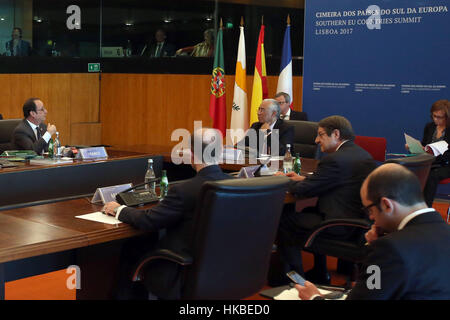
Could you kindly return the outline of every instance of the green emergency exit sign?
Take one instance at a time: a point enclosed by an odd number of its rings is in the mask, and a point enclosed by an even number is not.
[[[88,63],[88,72],[100,72],[100,63]]]

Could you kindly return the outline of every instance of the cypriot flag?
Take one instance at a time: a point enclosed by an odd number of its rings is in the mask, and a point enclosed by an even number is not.
[[[234,130],[242,129],[233,133],[234,144],[244,138],[245,132],[249,126],[247,103],[246,76],[246,61],[245,42],[243,22],[241,18],[240,34],[237,57],[235,76],[234,93],[230,128]]]

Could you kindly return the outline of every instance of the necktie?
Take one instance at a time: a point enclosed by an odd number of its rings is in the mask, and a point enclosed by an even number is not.
[[[36,126],[37,139],[38,141],[41,137],[41,134],[39,126],[37,128]]]
[[[158,43],[156,48],[155,57],[160,57],[161,43]]]

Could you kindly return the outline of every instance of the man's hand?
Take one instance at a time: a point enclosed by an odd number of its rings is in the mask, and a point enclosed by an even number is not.
[[[49,124],[51,123],[48,123],[47,128],[47,132],[51,133],[49,134],[51,135],[55,134],[57,130],[55,125]]]
[[[114,213],[114,209],[118,208],[121,205],[118,203],[113,201],[111,202],[106,203],[102,209],[102,212],[105,214],[115,217],[116,213],[115,211]]]
[[[295,287],[298,290],[299,294],[299,298],[303,300],[310,300],[312,296],[317,295],[321,295],[319,291],[316,286],[312,283],[308,281],[305,281],[305,285],[303,286],[296,284]]]
[[[376,240],[385,233],[383,231],[380,227],[375,226],[375,224],[373,224],[370,230],[365,234],[365,238],[366,240],[369,244]]]
[[[307,177],[299,175],[292,171],[290,172],[289,172],[285,175],[288,177],[292,180],[295,181],[302,181]]]

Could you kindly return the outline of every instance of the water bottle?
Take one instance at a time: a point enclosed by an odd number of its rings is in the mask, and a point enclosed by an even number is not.
[[[54,139],[50,138],[48,146],[48,157],[50,158],[54,158],[53,140]]]
[[[294,162],[293,170],[296,174],[300,175],[301,173],[301,162],[299,154],[297,152]]]
[[[53,154],[55,158],[60,158],[61,156],[61,144],[59,138],[59,132],[56,132],[56,137],[53,144]]]
[[[156,178],[155,173],[153,167],[153,159],[148,159],[148,166],[147,170],[145,174],[144,180],[146,184],[145,185],[145,190],[146,190],[153,195],[157,194],[156,193],[156,182],[146,183],[149,181]]]
[[[160,198],[162,199],[167,195],[169,184],[168,186],[168,181],[167,177],[166,170],[162,170],[162,175],[160,185]]]
[[[291,148],[290,144],[288,144],[286,145],[287,149],[286,152],[284,156],[283,163],[283,169],[284,173],[287,173],[292,171],[293,169],[293,160],[290,149]]]
[[[125,52],[126,57],[131,57],[132,53],[132,47],[131,42],[129,39],[127,42],[127,46]]]

